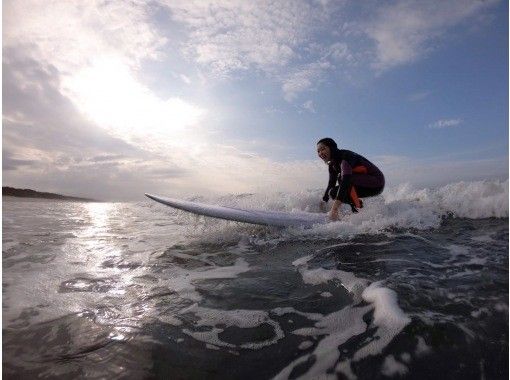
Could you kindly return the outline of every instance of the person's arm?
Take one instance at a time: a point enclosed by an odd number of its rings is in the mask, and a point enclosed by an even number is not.
[[[326,190],[322,199],[324,202],[328,202],[329,200],[329,191],[335,186],[337,178],[335,173],[332,170],[330,166],[329,168],[329,177],[328,184]]]

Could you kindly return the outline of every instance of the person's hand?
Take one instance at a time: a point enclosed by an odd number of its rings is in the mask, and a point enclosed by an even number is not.
[[[330,212],[329,215],[330,220],[333,221],[338,221],[339,219],[339,212],[337,208],[333,207]]]
[[[340,200],[336,199],[333,204],[330,212],[329,215],[330,220],[335,221],[339,220],[339,210],[342,203]]]

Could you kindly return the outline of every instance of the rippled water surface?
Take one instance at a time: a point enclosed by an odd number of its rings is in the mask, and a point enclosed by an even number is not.
[[[464,183],[467,195],[445,187],[434,193],[402,189],[369,202],[361,215],[345,215],[341,222],[307,229],[276,229],[191,216],[149,201],[134,203],[81,203],[3,198],[3,374],[5,378],[239,378],[248,379],[327,378],[372,379],[394,377],[418,379],[447,378],[480,379],[508,379],[508,183]],[[229,197],[212,200],[219,204],[287,210],[314,211],[315,194],[298,194],[292,199]],[[468,195],[478,191],[480,209],[473,207]]]

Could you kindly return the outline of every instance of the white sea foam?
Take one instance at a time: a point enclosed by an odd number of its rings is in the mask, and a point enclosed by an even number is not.
[[[296,366],[307,361],[314,354],[315,362],[303,377],[310,378],[323,375],[333,368],[338,372],[351,379],[355,378],[350,365],[351,361],[358,361],[370,355],[378,355],[411,320],[399,307],[396,294],[393,290],[383,287],[379,281],[369,285],[367,280],[357,277],[352,273],[334,269],[329,270],[322,268],[309,269],[308,264],[310,257],[308,256],[294,261],[305,283],[316,285],[331,281],[337,281],[353,295],[355,305],[346,307],[340,310],[324,316],[316,322],[314,327],[303,327],[292,332],[297,335],[314,337],[326,335],[318,344],[313,352],[298,358],[279,373],[276,378],[287,378]],[[368,327],[362,317],[370,310],[374,311],[372,326],[377,328],[372,338],[355,353],[351,360],[343,360],[335,366],[341,356],[337,347],[352,337],[367,331]],[[385,368],[388,373],[396,369],[396,364],[389,362]],[[369,306],[360,306],[359,304],[362,300],[369,302]],[[334,372],[330,377],[335,378]]]
[[[282,370],[274,379],[288,379],[293,369],[298,365],[307,361],[313,355],[316,359],[313,365],[303,376],[303,378],[325,378],[328,369],[334,367],[339,357],[338,346],[344,343],[350,338],[366,331],[366,324],[362,318],[363,314],[369,311],[370,306],[358,308],[346,307],[340,310],[327,315],[321,320],[317,322],[313,328],[304,328],[296,330],[292,333],[299,335],[306,336],[313,336],[326,335],[318,344],[312,353],[299,357]],[[336,378],[336,375],[332,374],[330,378]]]
[[[394,355],[390,355],[385,358],[381,372],[386,376],[391,377],[397,375],[405,375],[408,371],[408,367],[403,364],[395,360]]]
[[[494,306],[495,310],[502,312],[507,311],[508,311],[508,305],[503,303],[498,303]]]
[[[467,256],[469,253],[469,247],[465,246],[458,245],[454,244],[451,244],[446,246],[452,257],[463,255]]]
[[[353,273],[340,270],[327,269],[323,268],[317,268],[311,269],[306,265],[312,256],[305,256],[305,257],[298,259],[293,262],[293,265],[297,267],[302,276],[304,282],[311,285],[316,285],[330,281],[336,281],[354,296],[355,301],[359,301],[362,292],[367,285],[368,281],[364,279],[356,277]]]
[[[194,301],[200,301],[202,298],[197,291],[193,282],[198,280],[235,278],[240,274],[249,271],[249,264],[242,258],[238,258],[233,266],[216,267],[202,271],[192,270],[186,270],[182,268],[172,269],[167,269],[168,273],[168,279],[162,282],[171,290],[177,293],[180,297]]]
[[[358,361],[368,356],[380,354],[382,351],[405,326],[410,322],[410,318],[406,316],[404,312],[398,307],[396,293],[390,289],[382,287],[379,282],[371,284],[363,293],[363,297],[367,302],[371,302],[374,306],[374,318],[373,325],[377,326],[377,330],[372,340],[355,353],[352,361]]]
[[[272,313],[278,316],[281,316],[287,314],[295,314],[303,316],[311,320],[321,320],[323,317],[323,315],[319,313],[308,313],[299,311],[291,307],[287,307],[283,308],[282,307],[278,307],[271,310]]]
[[[427,345],[423,337],[418,337],[418,340],[417,345],[415,349],[415,354],[418,356],[422,356],[430,352],[431,351],[431,347]]]
[[[162,322],[171,325],[177,326],[181,326],[182,325],[182,321],[179,319],[171,315],[165,314],[161,315],[157,318]]]
[[[438,210],[442,213],[451,213],[459,217],[463,217],[475,219],[479,218],[496,217],[508,217],[508,210],[509,180],[504,181],[495,180],[491,181],[484,181],[462,182],[453,183],[434,189],[415,189],[408,184],[398,186],[390,191],[385,191],[383,195],[387,203],[398,201],[415,201],[432,207]]]
[[[486,234],[482,235],[471,237],[471,240],[483,243],[487,243],[495,241],[494,240],[491,235],[492,234]]]
[[[471,316],[475,317],[473,318],[478,318],[484,314],[487,315],[492,315],[487,307],[483,307],[471,312]]]
[[[308,340],[301,342],[301,344],[297,347],[301,350],[305,350],[313,346],[313,342]]]
[[[348,205],[342,205],[341,218],[338,222],[317,225],[310,229],[296,228],[289,228],[284,231],[276,229],[278,237],[272,236],[274,239],[318,237],[335,238],[343,238],[365,233],[370,234],[386,231],[391,228],[414,229],[438,228],[443,218],[449,216],[475,219],[492,217],[507,218],[509,214],[508,209],[509,181],[488,181],[460,182],[433,189],[429,188],[417,189],[408,184],[387,187],[381,196],[365,199],[365,207],[357,214],[352,214]],[[280,194],[252,194],[240,197],[232,195],[219,198],[206,198],[198,200],[208,203],[247,209],[256,209],[292,212],[321,212],[320,205],[322,190]],[[209,243],[239,242],[247,234],[256,235],[269,228],[194,216],[181,211],[178,218],[183,219],[189,226],[189,236],[198,236],[200,240]]]
[[[400,357],[403,362],[408,363],[411,361],[411,355],[409,353],[405,352],[401,354]]]
[[[189,329],[183,329],[182,332],[196,339],[210,345],[234,348],[259,349],[274,344],[285,336],[279,324],[270,318],[267,312],[256,310],[225,310],[213,309],[199,306],[195,304],[183,310],[179,314],[191,313],[200,319],[195,324],[199,327],[206,327],[211,328],[207,331],[193,331]],[[263,324],[267,324],[273,327],[274,333],[273,338],[260,342],[246,342],[238,345],[221,340],[219,336],[227,327],[234,326],[241,328],[253,328],[261,326]]]
[[[341,373],[350,380],[355,380],[358,378],[357,377],[352,371],[351,365],[349,360],[343,360],[338,363],[336,367],[336,372]],[[334,378],[337,379],[336,375]]]
[[[392,290],[388,288],[382,287],[380,282],[376,282],[371,284],[364,290],[362,296],[365,301],[374,304],[375,308],[374,317],[374,325],[389,327],[399,331],[409,323],[410,323],[410,319],[398,306],[396,293]]]
[[[293,267],[294,266],[298,266],[306,264],[309,261],[315,256],[312,255],[309,255],[302,257],[292,262]]]

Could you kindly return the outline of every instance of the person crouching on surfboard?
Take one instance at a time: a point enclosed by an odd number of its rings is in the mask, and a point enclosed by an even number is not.
[[[356,212],[363,207],[363,203],[360,198],[370,197],[378,195],[384,190],[385,180],[383,173],[377,167],[364,157],[354,152],[348,150],[338,149],[336,142],[330,138],[323,138],[317,142],[317,148],[318,156],[328,165],[329,173],[329,178],[328,185],[322,200],[327,203],[330,197],[334,200],[330,213],[330,220],[338,220],[339,207],[342,203],[346,203],[351,206],[352,212]]]

